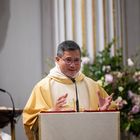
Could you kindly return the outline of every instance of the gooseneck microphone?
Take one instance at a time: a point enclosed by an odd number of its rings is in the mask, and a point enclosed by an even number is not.
[[[5,90],[0,88],[0,91],[4,93],[8,94],[9,98],[10,97],[12,104],[13,110],[12,114],[12,118],[10,119],[14,119],[15,115],[15,107],[14,102],[12,96],[9,92]]]
[[[77,89],[77,85],[75,79],[73,78],[71,78],[72,81],[75,85],[76,97],[76,111],[79,112],[79,101]]]

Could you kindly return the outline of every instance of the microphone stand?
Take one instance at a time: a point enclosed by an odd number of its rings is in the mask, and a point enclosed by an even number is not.
[[[71,78],[71,79],[75,86],[76,96],[76,111],[79,112],[79,102],[77,89],[77,85],[75,79]]]
[[[1,92],[8,94],[11,100],[13,109],[11,119],[10,117],[11,127],[11,134],[12,140],[15,140],[15,119],[14,121],[15,113],[15,107],[13,99],[10,93],[3,89],[0,89]]]
[[[15,107],[13,99],[10,93],[3,89],[0,89],[1,92],[8,94],[11,100],[13,109],[12,118],[13,119],[15,115]]]

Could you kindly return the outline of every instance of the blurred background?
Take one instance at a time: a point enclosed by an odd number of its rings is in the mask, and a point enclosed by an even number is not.
[[[56,51],[57,45],[64,40],[70,39],[75,41],[79,44],[81,48],[86,48],[91,61],[93,61],[98,52],[104,49],[108,43],[115,39],[116,42],[111,49],[112,56],[113,54],[114,56],[116,48],[121,47],[123,50],[123,59],[125,64],[127,59],[136,53],[140,48],[140,0],[0,0],[0,88],[4,89],[11,93],[16,107],[17,108],[23,109],[31,93],[33,86],[42,78],[47,74],[50,69],[54,65],[53,61]],[[22,123],[22,119],[21,115],[18,119],[16,126],[16,140],[26,140]],[[1,94],[0,97],[0,104],[11,108],[11,101],[7,95]],[[9,126],[5,128],[6,133],[10,133]]]

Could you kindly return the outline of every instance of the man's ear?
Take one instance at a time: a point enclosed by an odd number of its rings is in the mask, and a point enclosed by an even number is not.
[[[61,59],[59,57],[55,57],[55,61],[57,62]]]

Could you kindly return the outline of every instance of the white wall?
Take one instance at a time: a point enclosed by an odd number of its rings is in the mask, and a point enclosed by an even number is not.
[[[132,2],[131,0],[127,0],[126,3],[126,30],[127,34],[126,39],[126,48],[127,46],[126,52],[129,58],[130,57],[131,57],[137,53],[139,54],[140,48],[140,1],[138,0],[133,1],[133,5],[132,7]]]
[[[42,75],[42,65],[41,34],[41,27],[40,4],[40,0],[0,0],[0,88],[5,89],[11,93],[14,99],[15,106],[19,108],[23,108],[29,97],[32,89],[35,83],[41,79]],[[16,140],[26,140],[23,129],[21,116],[16,125]],[[6,101],[10,107],[10,100],[8,96]],[[0,103],[4,102],[0,98]]]
[[[55,28],[54,13],[54,0],[40,0],[41,2],[41,17],[42,25],[41,23],[42,31],[41,29],[42,41],[41,39],[42,47],[42,58],[43,68],[42,72],[43,70],[43,75],[49,71],[54,65],[54,56],[56,55],[55,50],[56,46],[54,42],[55,42],[55,36],[54,32]]]

